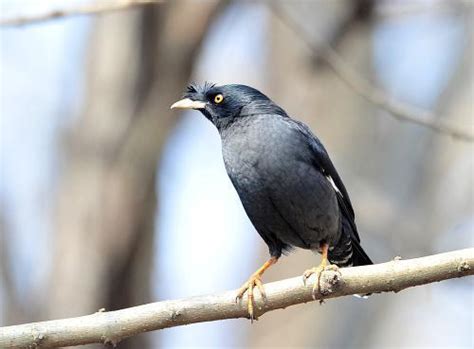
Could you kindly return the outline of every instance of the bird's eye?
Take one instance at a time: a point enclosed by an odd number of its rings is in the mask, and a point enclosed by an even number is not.
[[[214,102],[217,104],[221,103],[222,102],[224,98],[222,94],[217,94],[214,98]]]

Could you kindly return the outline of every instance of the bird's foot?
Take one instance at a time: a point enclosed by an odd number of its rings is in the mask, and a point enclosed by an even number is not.
[[[254,312],[254,288],[257,287],[258,288],[263,299],[267,298],[266,297],[265,291],[261,280],[261,276],[267,269],[278,261],[278,257],[272,256],[269,260],[264,263],[247,281],[238,291],[236,298],[237,303],[243,296],[246,291],[247,293],[247,307],[250,320],[253,322],[253,320],[257,320],[257,317]]]
[[[319,266],[311,268],[307,270],[303,273],[303,282],[306,286],[306,281],[311,275],[316,274],[316,279],[313,286],[312,292],[312,296],[315,301],[318,293],[322,296],[325,296],[321,285],[321,277],[323,272],[327,270],[332,270],[340,274],[339,269],[336,265],[331,264],[327,265],[324,261]],[[325,300],[321,297],[320,301],[321,305]]]
[[[253,320],[259,320],[254,311],[254,290],[256,286],[264,299],[266,296],[263,285],[261,279],[261,275],[257,274],[253,274],[239,289],[236,298],[237,303],[243,296],[247,291],[247,308],[250,320],[253,324]]]

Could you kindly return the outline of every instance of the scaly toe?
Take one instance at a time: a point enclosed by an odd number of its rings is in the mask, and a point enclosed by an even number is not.
[[[243,297],[243,296],[248,289],[250,288],[250,284],[247,282],[241,287],[239,289],[236,296],[235,301],[237,304]]]
[[[315,268],[308,269],[303,273],[302,277],[304,285],[306,285],[306,282],[308,278],[312,275],[316,273],[318,273],[317,267],[313,267]]]
[[[255,284],[257,287],[260,293],[262,298],[265,299],[266,299],[266,293],[264,289],[263,285],[260,279],[255,279]]]
[[[320,294],[320,283],[321,275],[324,270],[324,266],[320,265],[320,266],[309,269],[304,272],[302,278],[303,276],[303,282],[305,286],[307,280],[311,275],[316,274],[316,279],[313,286],[312,291],[312,296],[313,300],[316,300],[316,297],[319,292]]]
[[[316,274],[320,274],[322,272],[323,268],[319,267],[314,267],[309,269],[308,269],[303,273],[302,277],[304,282],[306,282],[306,281],[311,275]]]
[[[251,277],[238,291],[236,297],[236,302],[238,302],[242,299],[244,294],[247,292],[247,309],[249,317],[253,324],[253,320],[259,320],[254,311],[254,288],[258,288],[263,298],[267,297],[266,296],[263,285],[259,277]]]

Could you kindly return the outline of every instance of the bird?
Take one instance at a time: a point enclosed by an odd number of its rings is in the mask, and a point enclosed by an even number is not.
[[[181,99],[172,105],[170,109],[191,109],[200,111],[217,129],[221,139],[223,159],[227,173],[238,194],[246,213],[256,230],[268,247],[270,257],[259,269],[255,271],[237,292],[236,301],[241,300],[247,292],[247,309],[250,320],[257,319],[254,301],[254,290],[258,289],[264,300],[266,295],[261,278],[264,272],[278,261],[280,257],[296,248],[311,250],[322,255],[321,264],[302,273],[304,283],[313,274],[317,275],[312,289],[313,299],[320,290],[321,273],[328,268],[337,268],[374,264],[361,246],[352,203],[342,180],[321,141],[317,138],[306,124],[291,117],[279,106],[263,93],[252,87],[238,84],[218,85],[207,82],[203,84],[190,84]]]

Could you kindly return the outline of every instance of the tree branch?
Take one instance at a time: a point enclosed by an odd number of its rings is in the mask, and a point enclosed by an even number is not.
[[[35,14],[27,16],[22,16],[0,19],[0,26],[16,26],[33,24],[41,22],[66,17],[101,14],[107,12],[119,11],[129,9],[134,7],[162,2],[164,0],[122,0],[120,1],[108,1],[98,2],[91,4],[73,7],[69,7],[65,9],[58,9],[42,13]]]
[[[429,128],[438,133],[449,135],[457,139],[470,142],[474,142],[474,133],[472,133],[472,126],[460,127],[455,126],[448,122],[443,118],[431,112],[393,99],[382,90],[374,86],[349,65],[327,42],[321,41],[316,44],[303,29],[300,24],[302,22],[294,19],[275,3],[269,2],[268,4],[275,15],[306,44],[311,51],[326,62],[338,77],[350,87],[358,94],[370,102],[383,109],[399,120],[414,123]]]
[[[236,290],[223,293],[178,300],[158,302],[110,312],[100,311],[95,314],[74,318],[25,324],[0,328],[0,348],[15,348],[36,347],[47,348],[78,345],[90,343],[105,343],[116,344],[123,339],[144,332],[200,322],[247,317],[245,298],[241,304],[235,304]],[[341,269],[339,274],[331,270],[324,272],[321,287],[325,299],[355,294],[390,292],[398,292],[406,288],[474,274],[474,248],[407,260],[397,260],[375,265]],[[305,286],[300,277],[265,284],[267,298],[265,302],[257,296],[257,311],[258,315],[277,309],[312,301],[311,282]],[[317,295],[316,299],[321,299],[322,295]]]

